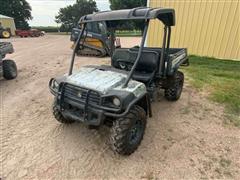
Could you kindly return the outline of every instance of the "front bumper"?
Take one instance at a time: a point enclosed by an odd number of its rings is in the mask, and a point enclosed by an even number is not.
[[[103,121],[105,119],[104,112],[101,110],[90,107],[86,108],[86,106],[84,105],[77,104],[73,101],[69,100],[66,100],[64,103],[63,107],[59,105],[62,103],[60,102],[58,102],[58,108],[61,112],[62,114],[65,118],[69,118],[83,123],[89,125],[99,126]],[[66,105],[72,105],[70,106],[75,108],[65,108],[69,106]],[[59,101],[59,100],[60,99],[56,100]]]
[[[88,125],[93,125],[97,126],[103,123],[104,119],[107,117],[112,117],[117,118],[122,117],[128,113],[131,107],[139,101],[145,94],[142,96],[136,98],[128,104],[128,106],[124,108],[123,107],[115,108],[111,108],[103,106],[102,105],[102,101],[100,96],[100,98],[99,103],[91,103],[91,101],[93,97],[91,97],[91,93],[95,93],[93,92],[95,91],[87,90],[87,94],[85,99],[81,99],[80,97],[73,96],[73,94],[68,92],[68,90],[66,87],[80,88],[72,84],[66,83],[60,83],[58,90],[54,89],[52,85],[54,83],[55,79],[51,79],[49,83],[50,92],[56,97],[58,108],[60,112],[61,110],[62,115],[67,118],[73,119],[73,120],[82,122]],[[66,97],[66,94],[68,94],[71,96]]]

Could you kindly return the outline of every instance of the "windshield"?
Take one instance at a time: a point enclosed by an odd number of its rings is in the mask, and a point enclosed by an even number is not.
[[[102,22],[100,22],[98,23],[98,27],[99,29],[101,34],[107,34],[107,30],[106,23]]]
[[[107,34],[107,28],[105,22],[89,22],[91,23],[87,23],[87,27],[86,28],[88,32],[92,32],[98,34]]]

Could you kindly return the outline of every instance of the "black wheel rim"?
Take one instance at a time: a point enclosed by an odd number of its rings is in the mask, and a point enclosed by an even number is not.
[[[134,144],[138,144],[138,143],[141,138],[143,131],[143,125],[141,120],[137,120],[130,130],[129,139],[129,144],[134,145]]]

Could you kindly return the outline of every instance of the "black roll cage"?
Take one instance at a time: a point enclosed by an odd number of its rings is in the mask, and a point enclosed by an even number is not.
[[[163,77],[166,77],[168,65],[169,57],[169,52],[171,33],[171,25],[169,25],[165,23],[162,21],[164,24],[164,32],[162,48],[160,59],[159,68],[158,76],[159,75]],[[126,88],[133,75],[134,72],[140,59],[142,52],[146,39],[147,33],[148,31],[150,18],[147,18],[148,15],[151,10],[153,10],[153,8],[149,8],[146,12],[145,16],[145,25],[141,42],[141,44],[138,51],[137,57],[135,61],[133,66],[132,66],[131,70],[128,74],[127,78],[123,86],[123,88]],[[81,40],[84,34],[86,35],[84,32],[86,28],[88,21],[84,22],[81,22],[81,19],[80,21],[82,25],[82,30],[75,44],[72,56],[71,61],[69,72],[69,75],[73,74],[72,73],[74,63],[75,59],[76,51],[78,48],[80,44],[80,40]],[[140,8],[135,8],[134,7],[133,12],[137,10],[135,9],[142,9]],[[113,42],[113,36],[111,36],[111,42]],[[94,21],[89,21],[92,22]]]

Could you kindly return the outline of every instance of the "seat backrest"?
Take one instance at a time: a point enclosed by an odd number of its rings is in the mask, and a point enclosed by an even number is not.
[[[138,64],[136,68],[137,71],[143,71],[150,72],[157,71],[157,70],[159,66],[159,53],[155,52],[156,51],[146,50],[147,49],[143,50]],[[120,63],[124,63],[131,64],[133,65],[137,57],[138,51],[140,49],[136,48],[130,48],[132,49],[124,48],[118,48],[120,49],[116,49],[112,57],[112,66],[119,69],[122,69],[120,65]]]

